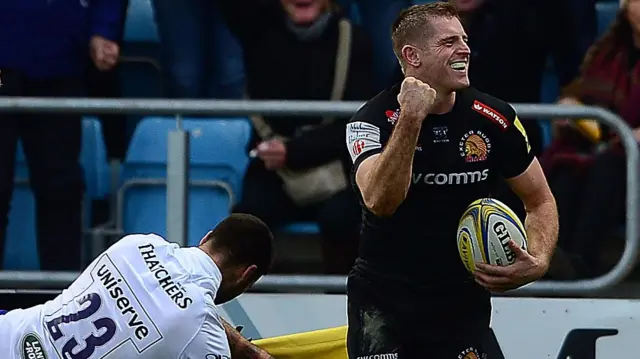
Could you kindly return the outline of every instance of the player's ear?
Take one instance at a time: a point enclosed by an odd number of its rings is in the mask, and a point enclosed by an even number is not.
[[[254,279],[257,269],[257,265],[253,264],[245,268],[243,272],[240,277],[240,281],[245,282],[250,281]]]
[[[212,232],[213,231],[209,231],[200,241],[199,246],[201,246],[209,239]]]
[[[420,53],[416,47],[412,45],[406,45],[402,47],[401,52],[403,58],[407,65],[414,67],[419,67],[421,63],[420,54]]]

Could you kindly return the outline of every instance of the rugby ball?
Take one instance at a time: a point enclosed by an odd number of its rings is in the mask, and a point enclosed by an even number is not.
[[[515,213],[503,203],[494,199],[485,198],[477,200],[470,204],[461,217],[457,232],[457,244],[460,257],[464,265],[469,272],[474,273],[476,263],[484,263],[501,266],[513,264],[515,260],[515,255],[507,243],[511,240],[526,251],[527,247],[527,236],[523,225]]]

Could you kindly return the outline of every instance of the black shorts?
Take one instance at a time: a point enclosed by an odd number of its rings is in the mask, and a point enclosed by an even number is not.
[[[459,309],[461,304],[449,301],[444,302],[437,298],[426,298],[407,292],[402,293],[394,292],[389,286],[377,286],[369,280],[353,273],[349,276],[348,287],[348,325],[347,344],[349,359],[424,359],[504,359],[496,339],[489,325],[489,317],[481,307],[471,312]]]

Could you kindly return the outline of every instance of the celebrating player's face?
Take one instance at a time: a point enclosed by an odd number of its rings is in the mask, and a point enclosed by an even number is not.
[[[469,66],[470,49],[467,44],[467,36],[460,21],[455,18],[438,18],[432,20],[430,26],[430,35],[426,41],[425,51],[422,54],[421,59],[424,67],[422,71],[423,75],[427,82],[439,92],[445,92],[458,90],[469,86],[468,70]]]

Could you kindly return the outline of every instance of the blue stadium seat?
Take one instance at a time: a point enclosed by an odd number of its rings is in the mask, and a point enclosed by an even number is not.
[[[190,183],[188,187],[189,203],[188,244],[195,245],[204,234],[230,213],[232,202],[240,192],[242,179],[248,162],[246,150],[251,134],[251,127],[248,119],[183,119],[183,128],[190,133]],[[122,166],[122,175],[121,200],[118,206],[118,220],[117,227],[127,233],[155,233],[165,236],[166,226],[166,187],[167,137],[169,132],[177,127],[174,118],[149,117],[142,120],[135,131],[125,160]]]
[[[282,232],[289,234],[302,235],[314,235],[319,234],[320,230],[316,222],[296,222],[287,225],[281,228]]]
[[[125,33],[122,54],[120,61],[119,70],[123,98],[158,98],[162,96],[162,87],[161,68],[159,59],[160,55],[160,46],[158,34],[150,0],[130,0],[125,26]],[[131,116],[135,121],[140,119],[140,116]]]
[[[125,25],[125,34],[124,38],[125,42],[155,43],[159,43],[159,39],[152,6],[151,0],[130,0]]]
[[[6,268],[17,269],[39,269],[36,247],[35,216],[35,202],[33,194],[28,184],[28,170],[25,155],[19,142],[16,157],[15,189],[13,195],[7,231],[7,239],[4,263]],[[91,217],[90,204],[91,199],[103,198],[108,194],[110,177],[106,151],[100,122],[96,118],[85,117],[83,121],[83,136],[82,149],[80,161],[84,170],[87,188],[85,204],[85,226]]]
[[[608,29],[609,25],[613,22],[617,15],[618,10],[620,5],[617,1],[610,1],[602,2],[603,1],[596,3],[597,21],[597,26],[598,36],[600,36]]]
[[[85,176],[85,180],[87,187],[87,196],[91,199],[104,199],[111,194],[111,182],[110,167],[108,161],[107,152],[101,123],[99,119],[94,117],[85,117],[83,120],[83,146],[80,159],[84,169]]]

